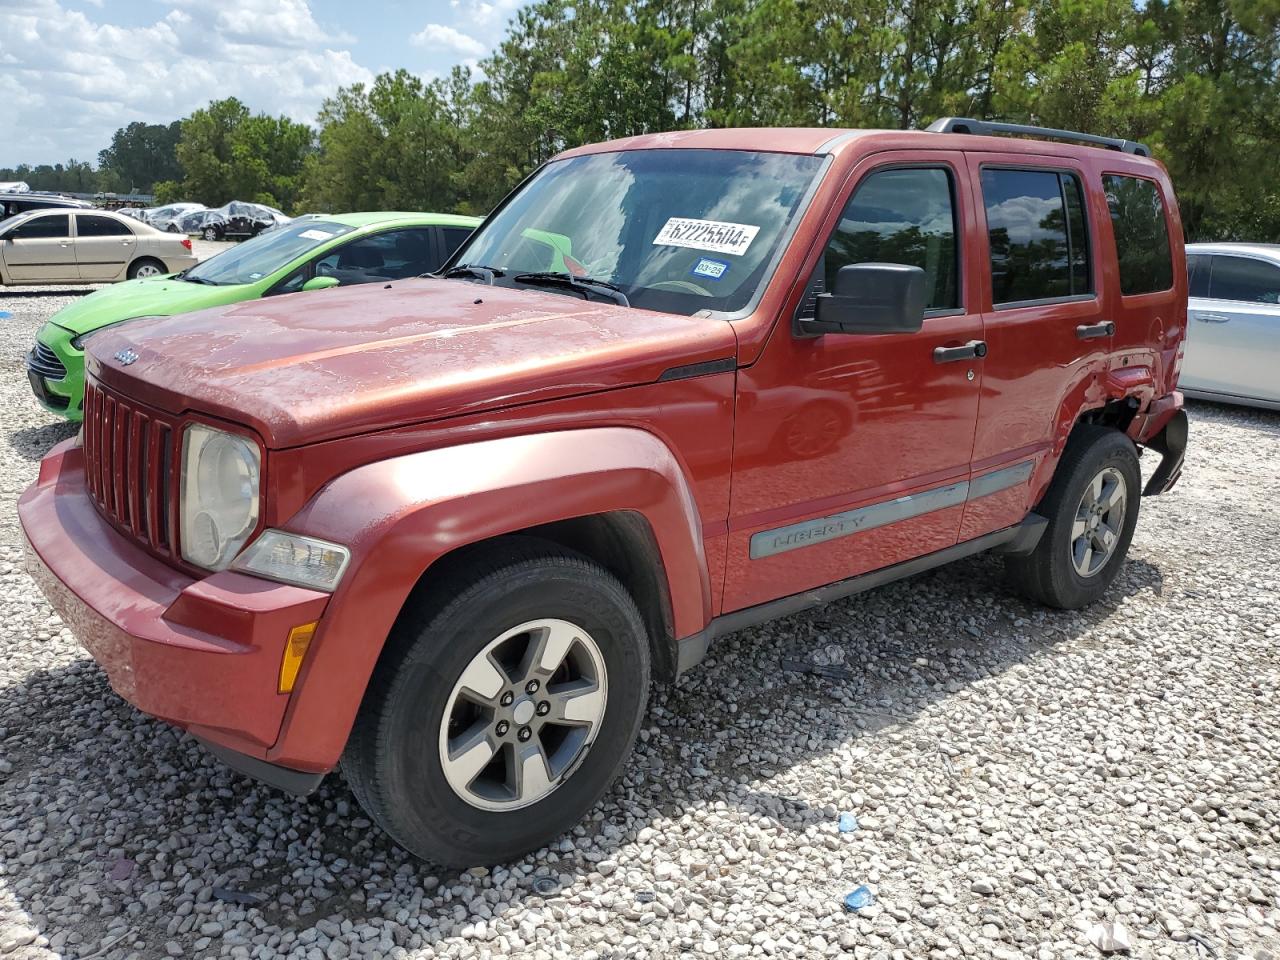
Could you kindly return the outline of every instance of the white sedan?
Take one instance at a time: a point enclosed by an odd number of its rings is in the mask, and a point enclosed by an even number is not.
[[[1190,292],[1187,334],[1179,387],[1187,396],[1280,410],[1280,244],[1199,243],[1187,245]]]
[[[48,209],[35,211],[0,222],[0,285],[36,284],[99,283],[159,276],[183,270],[197,263],[189,239],[168,234],[132,219],[108,211]]]

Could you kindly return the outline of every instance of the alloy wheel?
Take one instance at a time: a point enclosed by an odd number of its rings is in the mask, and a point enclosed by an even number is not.
[[[1127,484],[1121,472],[1114,467],[1108,466],[1099,471],[1087,485],[1077,508],[1071,531],[1072,562],[1077,574],[1086,578],[1094,576],[1103,569],[1114,554],[1121,538],[1127,505]]]
[[[455,793],[469,805],[488,810],[516,810],[540,801],[562,784],[585,757],[600,727],[605,712],[607,682],[604,659],[596,642],[583,628],[562,619],[541,619],[514,626],[486,645],[465,667],[446,703],[439,738],[440,759],[446,779]]]

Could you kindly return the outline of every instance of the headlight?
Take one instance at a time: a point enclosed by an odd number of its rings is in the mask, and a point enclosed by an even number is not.
[[[225,570],[256,526],[259,514],[260,452],[249,438],[199,424],[192,424],[184,431],[181,470],[180,531],[183,558],[194,565],[211,570]]]
[[[289,584],[331,592],[335,590],[350,559],[350,554],[346,547],[318,539],[277,530],[266,530],[232,563],[232,569]]]

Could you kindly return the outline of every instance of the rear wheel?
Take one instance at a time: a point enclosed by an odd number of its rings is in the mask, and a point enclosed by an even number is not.
[[[152,258],[142,258],[132,263],[126,276],[130,279],[148,278],[162,276],[166,271],[162,263]]]
[[[1037,511],[1050,521],[1033,554],[1006,558],[1006,567],[1011,584],[1024,595],[1047,605],[1064,609],[1079,609],[1097,600],[1113,581],[1125,559],[1137,520],[1140,500],[1141,476],[1133,441],[1115,429],[1086,424],[1076,429],[1067,445],[1052,482]]]
[[[207,241],[215,241],[219,239],[216,229],[212,227],[205,227],[202,232],[203,239]]]
[[[341,765],[361,806],[399,843],[420,857],[454,867],[508,861],[548,843],[575,825],[600,798],[622,767],[636,736],[647,698],[650,664],[648,640],[637,608],[623,586],[601,567],[549,545],[514,541],[503,546],[501,556],[473,564],[438,585],[433,597],[404,615],[378,665]]]

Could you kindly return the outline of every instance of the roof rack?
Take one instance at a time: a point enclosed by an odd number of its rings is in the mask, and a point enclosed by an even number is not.
[[[944,117],[935,121],[925,129],[930,132],[970,134],[984,136],[991,136],[1003,133],[1050,139],[1074,141],[1106,148],[1145,157],[1151,157],[1151,148],[1139,142],[1072,131],[1019,124],[952,117]]]

